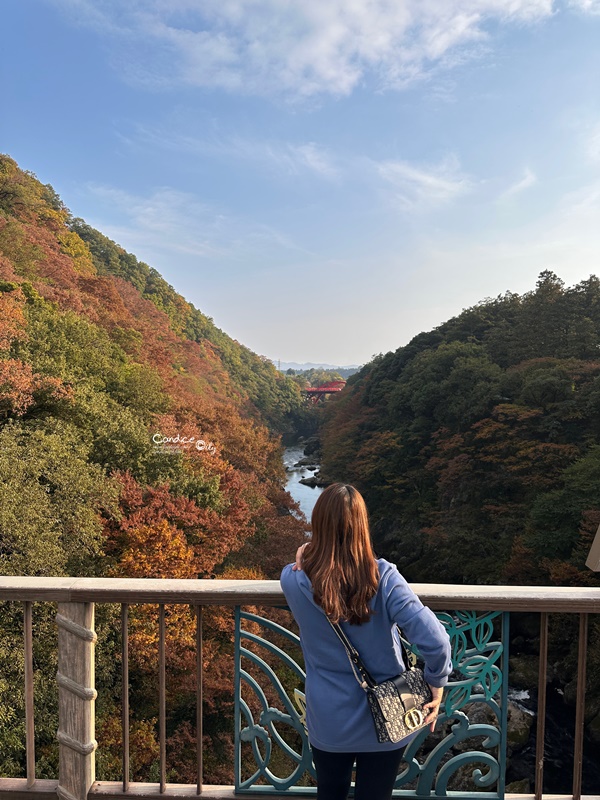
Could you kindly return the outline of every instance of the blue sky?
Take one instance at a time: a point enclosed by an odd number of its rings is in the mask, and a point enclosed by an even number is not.
[[[365,363],[373,354],[390,351],[488,296],[532,290],[540,270],[552,269],[569,285],[600,272],[600,0],[133,0],[2,0],[0,148],[54,187],[71,210],[156,268],[178,290],[234,338],[269,358],[300,362]]]

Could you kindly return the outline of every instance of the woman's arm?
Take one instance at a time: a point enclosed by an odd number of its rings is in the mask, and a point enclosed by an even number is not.
[[[425,721],[430,727],[431,732],[434,732],[435,726],[439,712],[439,708],[443,697],[444,687],[430,687],[432,694],[432,701],[424,705],[423,709],[428,711]]]
[[[416,645],[425,663],[424,675],[432,693],[432,700],[424,705],[423,709],[427,714],[424,722],[430,726],[430,732],[434,731],[443,697],[444,688],[452,671],[451,648],[449,637],[445,629],[430,609],[424,606],[416,595],[409,589],[413,597],[407,597],[405,602],[399,604],[396,596],[391,602],[398,604],[394,620],[400,627],[403,635],[410,643]]]
[[[444,687],[452,671],[451,646],[449,637],[444,627],[430,609],[424,606],[416,594],[412,591],[403,577],[395,570],[390,577],[386,605],[391,618],[400,628],[405,638],[417,647],[425,663],[424,677],[431,687],[438,688]]]

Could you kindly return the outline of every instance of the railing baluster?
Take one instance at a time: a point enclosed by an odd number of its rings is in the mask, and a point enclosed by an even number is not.
[[[588,613],[580,613],[579,635],[576,710],[573,776],[573,800],[580,800],[582,787],[582,766],[584,721],[586,682],[586,669],[588,626]]]
[[[163,794],[166,790],[166,681],[165,658],[165,608],[163,604],[159,604],[159,730],[160,774],[160,793]]]
[[[502,684],[500,694],[501,699],[500,732],[500,743],[501,751],[498,755],[498,759],[500,766],[500,772],[498,780],[498,793],[501,798],[505,796],[506,776],[506,760],[508,728],[508,685],[509,663],[510,621],[510,613],[505,611],[501,617],[501,631],[502,653],[501,667],[502,673]]]
[[[197,794],[201,795],[203,787],[203,678],[203,654],[202,650],[203,642],[203,632],[202,628],[203,618],[203,610],[202,606],[196,606],[196,649],[197,657],[196,684],[197,696],[196,700],[197,706]]]
[[[57,681],[59,689],[59,728],[57,734],[59,745],[59,781],[55,791],[60,800],[87,800],[91,788],[95,781],[95,752],[97,745],[95,738],[95,701],[97,694],[94,684],[95,664],[94,649],[97,636],[94,630],[94,603],[59,602],[56,620],[58,627],[58,664]]]
[[[130,765],[129,761],[130,755],[129,728],[129,668],[128,645],[128,604],[122,603],[121,608],[122,657],[122,708],[121,715],[123,752],[122,754],[123,792],[128,792],[129,788],[130,774]]]
[[[545,611],[540,616],[539,670],[538,675],[538,693],[537,716],[536,747],[535,792],[535,800],[541,800],[543,793],[544,756],[546,704],[547,692],[547,662],[548,640],[548,615]]]
[[[32,612],[32,602],[24,601],[24,657],[25,679],[25,706],[26,728],[26,754],[27,788],[31,788],[35,782],[35,743],[34,720],[33,661]]]

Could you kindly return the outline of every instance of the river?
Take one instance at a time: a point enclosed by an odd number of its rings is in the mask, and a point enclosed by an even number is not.
[[[314,474],[315,470],[309,470],[305,466],[297,467],[295,465],[300,459],[304,458],[304,445],[297,444],[284,449],[283,461],[288,477],[286,488],[296,502],[298,502],[302,511],[310,522],[310,520],[314,506],[318,497],[323,490],[323,487],[310,487],[300,483],[300,479],[308,477]]]

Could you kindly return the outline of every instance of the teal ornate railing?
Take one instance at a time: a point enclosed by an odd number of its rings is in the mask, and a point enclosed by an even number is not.
[[[0,776],[0,799],[23,800],[122,800],[127,797],[161,797],[167,800],[224,800],[246,794],[280,797],[315,793],[310,751],[300,716],[304,673],[300,646],[278,581],[246,580],[104,579],[0,576],[0,602],[6,602],[17,620],[23,619],[23,647],[14,660],[22,659],[23,679],[0,677],[23,706],[23,762],[20,776]],[[404,798],[430,798],[454,795],[466,800],[505,798],[514,800],[600,800],[593,774],[598,758],[583,760],[586,716],[593,710],[586,702],[586,688],[598,688],[597,664],[586,674],[589,619],[595,627],[600,609],[600,587],[513,587],[412,584],[413,589],[444,623],[452,640],[455,671],[444,702],[443,716],[434,735],[423,734],[408,746],[395,794]],[[203,734],[204,608],[237,606],[235,632],[236,786],[216,786],[204,781],[204,755],[208,745]],[[128,652],[129,606],[149,604],[158,606],[158,758],[151,784],[131,780]],[[508,615],[513,612],[539,616],[539,636],[532,634],[538,658],[538,679],[526,677],[535,694],[535,753],[531,787],[509,787],[528,794],[505,794],[504,779],[507,741]],[[167,747],[169,705],[165,609],[174,604],[191,607],[196,617],[196,702],[195,783],[180,784]],[[96,781],[95,687],[95,648],[108,631],[95,632],[94,608],[111,602],[121,605],[121,685],[122,778],[118,781]],[[546,717],[553,716],[547,702],[549,633],[555,630],[556,616],[579,624],[577,658],[571,688],[576,684],[575,719],[561,718],[561,743],[572,734],[572,752],[564,745],[558,773],[545,768],[547,746]],[[40,779],[40,757],[36,752],[37,720],[46,713],[34,691],[37,679],[34,643],[39,635],[32,606],[56,604],[58,725],[57,730],[58,769],[55,779]],[[270,618],[249,612],[258,608]]]
[[[454,670],[445,695],[436,736],[430,737],[426,728],[406,747],[394,794],[406,798],[446,797],[453,787],[453,783],[460,779],[461,795],[470,798],[502,798],[504,794],[507,718],[508,630],[509,615],[499,611],[481,614],[471,610],[436,614],[450,635]],[[236,793],[292,793],[315,794],[314,771],[308,738],[302,722],[304,674],[299,637],[279,622],[237,608],[235,628],[235,679]],[[472,791],[465,791],[464,784],[472,782]],[[406,643],[417,658],[419,652]]]

